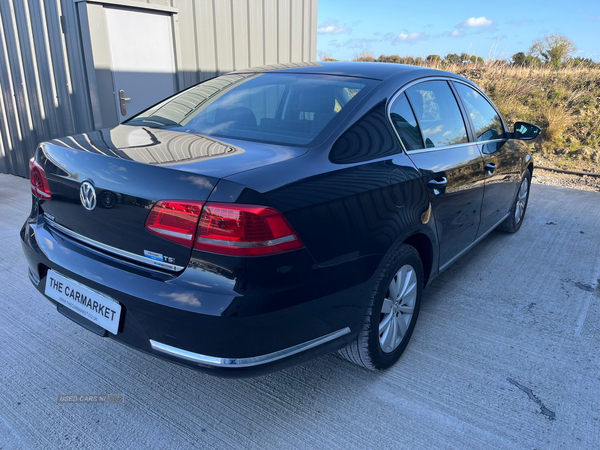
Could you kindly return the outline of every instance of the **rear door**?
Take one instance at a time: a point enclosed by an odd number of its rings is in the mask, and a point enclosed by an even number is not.
[[[481,215],[481,224],[477,233],[478,237],[490,230],[505,218],[511,208],[520,180],[520,161],[519,152],[508,139],[508,132],[499,114],[490,102],[478,90],[459,82],[453,82],[456,88],[470,119],[473,128],[474,136],[481,150],[484,163],[485,189]]]
[[[411,159],[420,170],[425,183],[434,214],[440,247],[440,268],[446,266],[475,240],[480,221],[480,217],[484,183],[483,168],[483,159],[476,144],[469,142],[467,131],[457,100],[448,82],[444,80],[433,80],[423,82],[410,87],[396,98],[391,106],[390,115],[393,123]]]

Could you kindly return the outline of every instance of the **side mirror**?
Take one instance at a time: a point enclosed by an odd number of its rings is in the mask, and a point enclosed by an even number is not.
[[[516,122],[514,125],[514,129],[513,138],[520,140],[531,140],[536,138],[540,133],[542,129],[537,126],[529,123],[523,122]]]

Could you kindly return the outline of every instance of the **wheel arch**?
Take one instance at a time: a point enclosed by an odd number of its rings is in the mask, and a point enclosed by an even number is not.
[[[420,256],[423,267],[424,275],[424,287],[428,284],[433,269],[434,259],[433,244],[430,238],[424,233],[418,232],[413,234],[404,240],[403,243],[411,246],[416,249]]]

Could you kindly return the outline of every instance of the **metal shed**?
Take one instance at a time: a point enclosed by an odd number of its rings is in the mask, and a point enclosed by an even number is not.
[[[40,141],[112,126],[171,94],[219,74],[254,66],[316,60],[317,0],[0,0],[0,172],[28,177],[28,161]]]

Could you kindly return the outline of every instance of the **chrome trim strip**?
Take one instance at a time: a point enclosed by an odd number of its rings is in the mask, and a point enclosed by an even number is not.
[[[423,149],[415,150],[411,150],[407,151],[407,154],[416,154],[436,151],[461,147],[480,145],[484,145],[490,143],[495,143],[505,141],[507,141],[506,137],[501,139],[491,140],[482,141],[470,142],[459,144],[455,144],[447,146],[439,147],[434,147]]]
[[[147,227],[158,234],[187,240],[192,241],[194,235],[190,234],[182,233],[169,230],[162,229],[150,226]]]
[[[411,150],[407,151],[407,155],[432,152],[449,149],[462,147],[460,148],[462,148],[470,146],[475,146],[478,144],[475,142],[465,142],[467,143],[456,144],[440,147],[434,147],[416,150]]]
[[[471,249],[488,235],[498,226],[505,220],[510,216],[510,211],[500,220],[493,226],[487,231],[483,234],[467,247],[442,266],[440,267],[439,272],[440,273],[443,271],[467,252]]]
[[[184,267],[155,260],[122,250],[86,237],[79,234],[53,221],[49,217],[44,216],[45,220],[51,227],[72,238],[88,245],[107,252],[110,253],[115,254],[127,259],[145,264],[173,271],[180,271],[184,269]]]
[[[191,352],[152,340],[149,341],[153,350],[181,359],[191,362],[214,367],[241,368],[261,365],[273,362],[310,349],[350,333],[350,328],[347,327],[326,335],[291,347],[268,354],[245,358],[224,358],[204,355]]]
[[[266,241],[252,242],[248,242],[228,241],[208,238],[200,237],[197,240],[198,242],[207,244],[230,247],[241,248],[250,248],[265,247],[277,245],[283,243],[294,241],[297,239],[294,235],[289,235],[283,237],[271,240]]]

